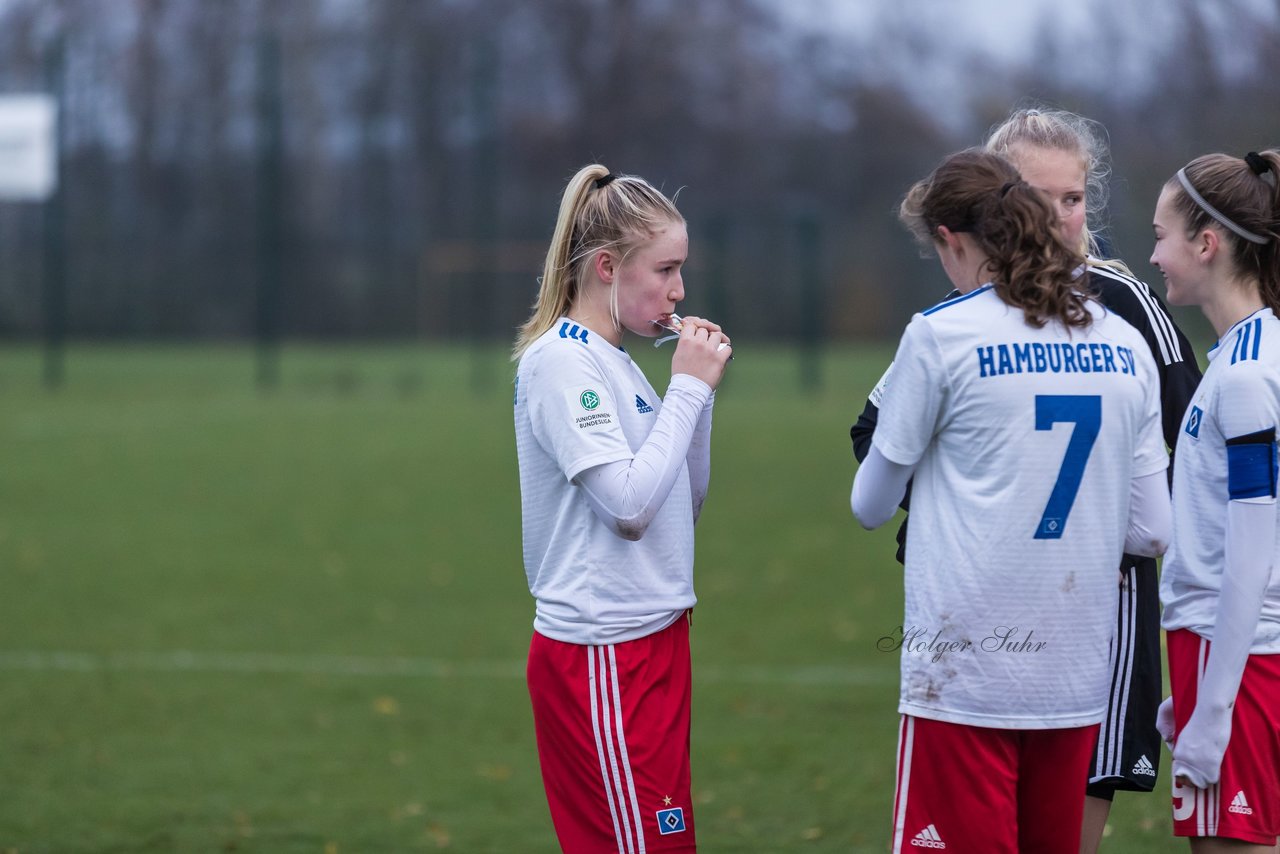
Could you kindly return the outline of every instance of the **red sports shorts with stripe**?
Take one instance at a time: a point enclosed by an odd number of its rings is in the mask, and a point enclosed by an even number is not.
[[[892,850],[896,854],[934,849],[989,854],[1017,854],[1024,851],[1040,854],[1078,854],[1085,794],[1080,782],[1087,774],[1098,729],[1097,725],[1069,729],[1017,730],[976,727],[904,715],[900,724]]]
[[[1224,837],[1262,845],[1274,845],[1280,835],[1280,655],[1250,655],[1247,660],[1232,717],[1232,730],[1221,768],[1219,782],[1205,789],[1173,782],[1174,835],[1189,837]],[[1184,628],[1167,633],[1168,658],[1175,719],[1175,732],[1181,732],[1194,710],[1198,688],[1208,659],[1211,642]]]
[[[690,748],[691,678],[688,619],[683,615],[670,626],[650,636],[614,645],[592,646],[560,642],[535,633],[531,644],[527,670],[542,776],[553,822],[562,850],[568,854],[631,854],[696,851],[690,792]]]

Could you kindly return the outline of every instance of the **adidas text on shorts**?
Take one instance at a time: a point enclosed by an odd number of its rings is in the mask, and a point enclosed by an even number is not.
[[[905,854],[930,850],[1003,854],[1034,851],[1038,854],[1078,854],[1085,796],[1079,782],[1086,774],[1098,726],[1043,730],[1016,730],[977,727],[903,715],[900,726],[892,847],[893,854]]]

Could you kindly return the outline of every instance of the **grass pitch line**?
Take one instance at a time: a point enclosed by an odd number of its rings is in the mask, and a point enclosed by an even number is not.
[[[401,676],[442,679],[524,679],[525,663],[513,661],[448,661],[426,658],[274,654],[264,653],[210,653],[189,651],[117,653],[10,651],[0,653],[0,671],[60,672],[71,673],[134,672],[222,673],[375,677]],[[779,665],[739,667],[695,664],[695,681],[750,684],[833,685],[893,685],[898,681],[897,668],[864,668],[832,665],[783,666]]]

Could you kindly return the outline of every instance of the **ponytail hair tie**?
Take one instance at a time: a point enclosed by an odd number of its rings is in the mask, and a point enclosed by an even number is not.
[[[604,176],[596,180],[594,184],[595,189],[602,189],[617,178],[618,176],[612,173],[609,173]]]
[[[1244,159],[1254,174],[1260,176],[1273,169],[1272,163],[1254,151],[1250,151],[1245,155]]]

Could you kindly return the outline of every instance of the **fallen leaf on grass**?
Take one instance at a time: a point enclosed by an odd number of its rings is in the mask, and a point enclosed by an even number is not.
[[[500,782],[509,780],[513,774],[513,770],[509,765],[501,764],[492,765],[488,764],[480,766],[477,770],[477,774],[483,778],[488,780]]]
[[[435,844],[437,848],[447,848],[451,843],[451,838],[449,832],[444,828],[437,824],[427,826],[426,835]]]
[[[411,803],[401,806],[397,806],[391,810],[391,818],[396,821],[400,821],[407,817],[414,817],[422,815],[424,811],[423,805],[417,803]]]

